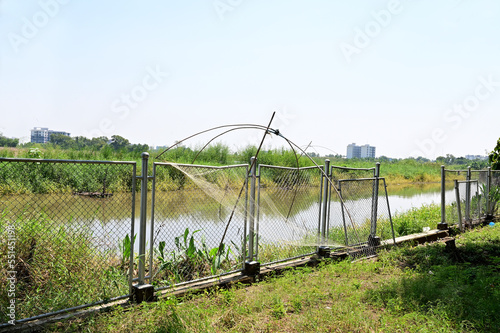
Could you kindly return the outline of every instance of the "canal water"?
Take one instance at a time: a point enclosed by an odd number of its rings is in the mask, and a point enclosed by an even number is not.
[[[139,232],[140,201],[138,195],[133,206],[131,193],[120,193],[108,198],[93,198],[64,194],[36,195],[31,194],[0,197],[0,208],[10,213],[6,217],[20,214],[27,218],[38,218],[33,214],[43,214],[48,228],[62,223],[70,225],[79,230],[87,230],[91,232],[98,247],[113,249],[131,232],[131,217],[134,210],[134,235]],[[187,193],[183,191],[157,192],[154,221],[154,232],[150,234],[151,218],[149,208],[147,223],[147,244],[151,244],[152,239],[155,249],[160,241],[165,241],[168,247],[174,247],[175,238],[184,234],[187,228],[191,234],[198,229],[197,238],[202,240],[208,248],[218,246],[222,236],[226,232],[225,243],[240,244],[244,234],[245,216],[237,211],[231,218],[231,207],[223,207],[206,198],[201,194]],[[300,209],[287,214],[287,209],[276,207],[276,203],[280,199],[272,198],[272,204],[266,204],[266,193],[262,195],[259,217],[259,233],[263,241],[274,242],[285,240],[291,241],[303,239],[305,235],[313,233],[318,229],[318,219],[320,208],[316,191],[312,191],[310,195],[295,202]],[[415,207],[431,204],[441,204],[440,184],[413,184],[404,186],[387,185],[390,208],[392,215],[404,212]],[[370,212],[364,201],[349,203],[351,213],[357,221],[369,220]],[[334,201],[330,214],[332,225],[343,223],[339,203]],[[446,190],[446,204],[451,203],[455,199],[452,184]],[[150,200],[147,206],[151,207]]]

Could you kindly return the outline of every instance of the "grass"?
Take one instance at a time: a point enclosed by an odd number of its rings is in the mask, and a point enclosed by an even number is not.
[[[31,216],[20,216],[10,224],[5,211],[0,216],[0,234],[6,235],[7,228],[15,228],[15,256],[14,267],[5,265],[0,266],[0,284],[7,286],[7,271],[16,271],[16,283],[15,293],[16,301],[16,318],[26,318],[45,313],[102,300],[121,295],[128,294],[128,284],[126,272],[126,268],[120,267],[120,261],[115,253],[95,250],[92,245],[94,239],[91,233],[82,226],[77,229],[51,222],[43,213]],[[4,323],[9,320],[5,311],[9,299],[6,288],[1,288],[0,293],[0,322]],[[0,245],[0,253],[4,254],[8,253],[8,242],[2,241]]]
[[[395,236],[396,237],[422,232],[424,227],[430,227],[430,229],[435,229],[437,222],[441,220],[441,206],[433,203],[433,204],[424,205],[418,208],[414,207],[403,213],[396,213],[392,218]],[[447,210],[451,210],[452,206],[447,206]]]
[[[181,298],[167,297],[157,302],[128,308],[116,308],[107,313],[58,323],[47,328],[46,332],[129,332],[133,331],[154,332],[497,332],[500,328],[500,273],[500,226],[473,230],[458,237],[456,251],[447,251],[443,242],[420,246],[407,246],[381,253],[377,259],[355,262],[323,263],[315,268],[306,267],[288,270],[281,275],[271,276],[260,282],[250,286],[237,285],[229,289],[214,289],[201,294]]]

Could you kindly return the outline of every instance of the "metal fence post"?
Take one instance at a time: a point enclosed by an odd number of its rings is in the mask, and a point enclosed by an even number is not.
[[[448,229],[448,226],[446,222],[446,200],[445,195],[446,173],[445,166],[441,164],[441,221],[437,226],[438,230],[444,230]]]
[[[342,195],[341,183],[339,181],[338,190],[342,214],[342,218],[344,230],[345,242],[345,246],[349,246],[348,235],[347,226],[345,216],[345,212],[344,201]]]
[[[466,223],[469,223],[471,219],[470,217],[470,213],[471,193],[471,188],[470,184],[471,178],[471,168],[469,165],[467,169],[467,174],[466,179],[467,177],[466,187],[466,191],[465,210],[465,219]]]
[[[140,179],[141,179],[141,185],[140,208],[140,216],[139,239],[139,256],[138,269],[139,285],[145,284],[145,262],[146,232],[147,206],[147,184],[148,164],[149,154],[145,151],[142,155],[142,167]]]
[[[327,227],[327,214],[328,210],[329,192],[329,180],[328,178],[330,166],[330,160],[326,159],[325,162],[324,168],[325,178],[325,183],[323,187],[323,192],[322,215],[321,242],[323,245],[326,241]]]
[[[491,218],[492,216],[492,212],[490,212],[491,207],[490,202],[490,196],[491,184],[492,176],[491,167],[488,167],[487,172],[486,191],[485,195],[486,205],[486,218]]]
[[[256,205],[255,232],[256,236],[255,241],[255,250],[254,257],[255,255],[255,260],[259,261],[259,244],[260,238],[259,240],[260,232],[259,234],[260,222],[260,212],[261,204],[260,206],[261,186],[261,180],[260,176],[261,174],[261,170],[260,165],[258,166],[256,175],[257,181],[257,201]]]
[[[463,231],[462,218],[461,210],[461,206],[459,190],[459,185],[458,180],[455,180],[455,190],[457,206],[458,217],[459,227],[460,231]]]
[[[141,175],[136,178],[141,180],[140,218],[139,235],[139,248],[138,271],[138,284],[133,286],[132,298],[135,302],[140,303],[144,301],[154,301],[154,287],[150,284],[145,284],[145,275],[146,245],[147,202],[148,180],[148,165],[149,153],[145,152],[141,154],[142,160]]]
[[[254,246],[255,214],[256,192],[256,157],[251,157],[250,182],[250,196],[249,219],[249,259],[251,262],[254,258]]]
[[[249,218],[248,222],[249,226],[249,241],[248,258],[249,260],[244,263],[243,273],[250,276],[255,276],[259,274],[260,270],[260,263],[254,259],[256,256],[255,244],[259,244],[255,240],[255,223],[256,188],[256,161],[257,161],[256,157],[251,157],[251,164],[250,173],[246,174],[250,177],[250,198],[249,203],[250,205],[248,210],[249,212]]]
[[[322,216],[323,196],[323,188],[325,184],[325,178],[324,174],[320,170],[320,187],[318,205],[319,208],[318,217],[317,240],[317,243],[320,244],[321,240],[321,236]],[[319,248],[319,246],[317,246],[317,251]]]
[[[376,246],[380,245],[380,238],[376,236],[377,226],[378,204],[379,179],[380,173],[380,162],[377,162],[374,171],[374,177],[372,197],[371,221],[370,230],[370,234],[368,240],[369,245]]]
[[[446,181],[445,176],[446,178],[445,166],[443,165],[441,165],[441,223],[446,223],[446,209],[445,204],[446,200],[445,195],[445,183]]]

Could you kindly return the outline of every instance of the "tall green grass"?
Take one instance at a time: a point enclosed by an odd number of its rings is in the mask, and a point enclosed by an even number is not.
[[[122,267],[117,253],[103,251],[92,245],[94,241],[91,231],[81,227],[76,229],[66,225],[58,225],[53,223],[42,213],[29,216],[21,216],[13,221],[6,218],[6,211],[0,217],[0,234],[5,235],[7,226],[15,226],[15,263],[16,289],[15,294],[17,319],[26,318],[49,312],[111,298],[116,296],[128,294],[128,284],[126,268]],[[0,316],[0,322],[5,322],[9,320],[5,311],[9,301],[6,288],[0,288],[0,297],[1,309]],[[3,265],[0,269],[0,282],[3,286],[7,286],[7,271],[12,271],[11,267]],[[6,254],[8,242],[2,241],[0,245],[0,253]]]
[[[355,168],[374,168],[376,161],[381,161],[381,176],[386,178],[390,184],[439,182],[440,178],[441,163],[408,159],[395,160],[381,159],[349,159],[334,157],[329,157],[332,165]],[[205,148],[199,147],[191,148],[182,146],[174,148],[162,154],[159,160],[155,159],[163,150],[151,151],[151,160],[191,164],[190,163],[210,165],[226,165],[244,163],[249,163],[251,157],[256,154],[257,148],[251,146],[233,153],[228,146],[218,143]],[[55,148],[51,145],[34,145],[29,148],[0,148],[0,157],[20,157],[24,158],[35,157],[30,151],[34,149],[39,149],[41,154],[37,157],[47,159],[98,160],[110,160],[141,161],[141,151],[114,150],[109,145],[99,149],[65,149]],[[315,165],[311,160],[297,152],[297,154],[289,149],[279,148],[280,149],[260,150],[257,163],[280,166],[297,167],[297,159],[300,167]],[[446,169],[466,169],[465,165],[448,165]],[[320,165],[324,163],[324,158],[313,157],[314,161]]]

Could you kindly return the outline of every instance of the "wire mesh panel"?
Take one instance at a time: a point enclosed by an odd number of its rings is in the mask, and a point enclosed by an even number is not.
[[[245,247],[245,226],[247,215],[247,181],[248,165],[217,167],[168,163],[154,163],[154,213],[151,228],[153,237],[147,240],[151,245],[148,258],[151,265],[150,270],[154,282],[159,288],[242,269]]]
[[[262,264],[278,261],[316,252],[318,234],[319,212],[319,202],[321,175],[320,170],[316,167],[295,168],[260,165],[259,170],[258,225],[258,257]]]
[[[500,187],[500,171],[494,170],[496,171],[492,171],[492,175],[491,184],[493,186]]]
[[[375,167],[371,168],[351,168],[335,166],[331,166],[331,179],[334,184],[338,184],[339,179],[340,180],[354,179],[358,179],[369,178],[374,177],[376,168]]]
[[[361,249],[368,247],[371,248],[378,245],[385,240],[394,239],[390,210],[385,189],[385,178],[366,178],[364,179],[347,179],[338,181],[338,192],[342,200],[332,201],[332,209],[335,213],[330,218],[329,238],[339,246],[344,246],[350,251],[356,253]]]
[[[491,171],[491,179],[489,197],[489,201],[487,214],[492,217],[498,215],[498,211],[500,204],[500,171]]]
[[[0,278],[2,285],[13,287],[0,289],[1,314],[0,319],[4,323],[11,319],[6,311],[9,302],[15,301],[15,319],[27,318],[54,311],[129,294],[129,281],[131,245],[130,238],[134,207],[134,188],[135,162],[91,162],[15,159],[0,159],[0,250],[2,261]]]
[[[493,173],[488,170],[471,170],[471,180],[477,181],[478,189],[477,197],[471,197],[474,202],[473,208],[475,205],[475,201],[479,200],[478,203],[480,211],[477,213],[479,217],[495,215],[492,212],[496,207],[495,203],[500,199],[500,188],[497,190],[494,184]]]
[[[471,170],[471,180],[477,180],[480,187],[482,187],[486,185],[488,181],[488,170]]]
[[[478,181],[476,180],[470,180],[468,181],[457,181],[456,184],[457,209],[458,223],[461,228],[465,226],[470,226],[472,222],[481,218],[485,208],[483,207],[484,201],[480,191]]]
[[[445,182],[447,191],[445,193],[445,202],[449,202],[452,208],[445,207],[445,222],[450,225],[457,223],[458,219],[458,209],[457,205],[455,192],[453,183],[454,184],[454,180],[463,181],[467,180],[467,170],[449,170],[445,169]],[[448,196],[452,198],[450,202]]]

